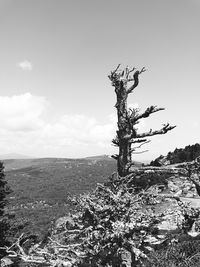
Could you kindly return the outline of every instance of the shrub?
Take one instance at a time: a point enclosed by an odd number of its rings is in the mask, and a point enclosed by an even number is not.
[[[9,227],[7,217],[6,219],[5,212],[5,207],[7,202],[6,199],[7,194],[11,193],[7,185],[7,181],[5,180],[4,167],[3,163],[1,161],[0,164],[0,247],[3,247],[6,243],[7,245],[6,232],[7,232]],[[4,254],[2,250],[1,249],[0,252],[0,259]]]

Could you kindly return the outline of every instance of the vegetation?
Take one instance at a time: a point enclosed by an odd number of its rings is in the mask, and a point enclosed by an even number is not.
[[[177,148],[172,152],[168,152],[167,156],[165,157],[162,155],[161,155],[150,163],[151,166],[158,166],[162,165],[162,160],[165,159],[168,163],[169,164],[173,164],[185,162],[189,162],[194,160],[198,157],[200,156],[200,144],[196,143],[197,144],[185,146],[185,148]]]
[[[12,246],[7,248],[7,252],[11,255],[15,253],[17,261],[20,257],[27,264],[34,263],[40,266],[65,266],[94,267],[113,266],[117,267],[128,266],[165,266],[166,261],[171,266],[193,266],[183,264],[198,260],[198,251],[191,248],[189,244],[199,239],[192,237],[188,234],[192,229],[195,222],[199,228],[200,224],[198,221],[200,211],[183,204],[178,197],[168,195],[158,194],[153,186],[146,190],[136,190],[137,187],[133,188],[134,183],[130,183],[130,176],[122,178],[120,177],[111,177],[110,181],[105,185],[99,184],[94,192],[70,199],[77,213],[69,213],[49,234],[47,243],[27,244],[27,241],[34,237],[21,235]],[[161,233],[162,224],[166,222],[166,218],[175,221],[176,229],[168,233]],[[184,244],[182,252],[180,244]],[[181,252],[178,255],[176,248]]]
[[[193,239],[189,238],[187,237],[189,236],[181,235],[182,239],[176,240],[176,242],[170,246],[166,247],[163,248],[157,251],[152,252],[149,256],[151,259],[148,263],[148,261],[144,262],[144,266],[149,267],[167,267],[171,266],[184,267],[198,267],[200,263],[200,241],[199,237]]]
[[[109,175],[116,170],[116,162],[111,158],[104,156],[100,156],[99,158],[79,159],[50,158],[46,159],[5,160],[4,163],[7,183],[12,190],[12,193],[7,197],[8,203],[6,206],[7,211],[10,215],[9,220],[12,226],[9,231],[9,239],[12,241],[22,233],[26,235],[33,233],[37,236],[39,241],[42,240],[47,233],[51,226],[58,218],[63,216],[70,211],[71,207],[69,201],[70,196],[79,195],[88,192],[94,189],[98,183],[104,183]]]
[[[7,244],[7,240],[6,236],[8,229],[8,223],[7,219],[5,215],[6,197],[10,192],[9,188],[7,187],[7,183],[5,179],[4,168],[4,166],[2,162],[0,162],[0,247],[2,247]],[[2,250],[0,250],[0,259],[3,255]]]
[[[5,245],[4,249],[8,255],[16,264],[21,260],[28,266],[40,266],[59,267],[63,266],[72,267],[105,267],[180,266],[200,266],[199,249],[191,244],[200,245],[200,209],[193,208],[188,204],[183,203],[178,195],[159,191],[158,184],[167,185],[169,176],[184,173],[196,186],[200,196],[200,163],[197,158],[194,162],[183,165],[182,167],[170,169],[150,167],[137,167],[130,171],[133,162],[131,157],[137,148],[148,142],[147,137],[166,133],[176,127],[165,124],[161,130],[138,134],[136,126],[140,119],[149,117],[151,114],[164,109],[151,106],[143,113],[139,114],[138,110],[127,109],[127,97],[137,87],[139,75],[144,72],[144,68],[140,71],[133,69],[120,70],[118,66],[109,77],[117,95],[117,103],[118,125],[117,136],[112,142],[119,147],[119,154],[113,156],[117,161],[117,173],[111,175],[109,179],[101,184],[96,184],[96,188],[92,192],[69,198],[71,210],[66,216],[57,220],[55,225],[39,243],[34,234],[22,234],[17,236],[15,241],[10,247]],[[28,174],[34,174],[34,179],[40,176],[41,169],[34,170],[29,168]],[[88,179],[95,177],[95,173],[91,174]],[[134,82],[131,86],[127,86],[130,82]],[[138,143],[138,147],[131,146]],[[72,168],[68,168],[69,173]],[[40,205],[41,201],[36,203]]]

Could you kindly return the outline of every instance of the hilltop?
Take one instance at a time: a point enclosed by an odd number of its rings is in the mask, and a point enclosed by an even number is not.
[[[32,157],[25,155],[14,153],[7,153],[9,154],[4,154],[0,155],[0,160],[13,159],[28,159],[32,158]]]
[[[172,152],[167,152],[169,153],[165,156],[161,155],[157,158],[155,160],[151,161],[150,165],[155,166],[167,165],[172,164],[180,163],[185,162],[189,162],[195,160],[195,158],[199,157],[200,155],[200,145],[199,143],[195,143],[197,144],[185,146],[184,148],[177,148]]]

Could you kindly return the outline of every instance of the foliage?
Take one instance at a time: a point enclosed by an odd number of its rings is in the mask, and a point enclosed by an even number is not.
[[[199,263],[199,251],[194,247],[190,245],[194,236],[199,235],[200,223],[200,210],[192,208],[187,204],[183,203],[178,196],[167,195],[162,193],[158,194],[157,185],[166,185],[169,171],[161,173],[155,169],[136,168],[131,170],[132,163],[131,155],[135,150],[148,142],[147,137],[166,133],[174,128],[167,123],[160,130],[154,131],[150,130],[145,133],[139,134],[135,126],[141,118],[148,118],[151,114],[164,109],[151,106],[144,112],[139,114],[138,110],[132,109],[127,110],[127,97],[137,86],[139,82],[138,76],[144,72],[144,68],[140,71],[127,68],[120,70],[118,66],[109,77],[117,95],[118,131],[113,143],[119,147],[119,155],[112,156],[117,160],[118,172],[116,176],[111,176],[110,181],[104,184],[98,184],[95,190],[90,193],[70,198],[72,210],[66,216],[56,221],[56,226],[50,230],[43,240],[39,242],[35,234],[22,233],[11,246],[5,246],[4,249],[10,258],[15,259],[17,263],[21,260],[28,266],[71,267],[108,267],[165,266],[165,262],[170,266],[193,266],[188,264]],[[187,171],[191,179],[199,168],[198,161],[192,170],[190,165]],[[28,168],[30,173],[35,177],[39,177],[42,169],[34,170]],[[180,240],[181,235],[192,236],[185,242]],[[41,201],[34,203],[29,203],[30,207],[40,205]],[[139,147],[132,147],[135,143],[139,143]],[[54,185],[56,173],[51,173],[54,178]],[[56,182],[56,186],[60,191],[60,187]],[[162,262],[159,266],[158,258]],[[50,204],[43,201],[42,204]],[[46,189],[41,188],[42,192]],[[132,85],[128,86],[131,81]]]
[[[2,216],[4,212],[4,206],[5,208],[6,199],[5,201],[7,192],[6,185],[7,183],[5,179],[4,168],[3,164],[4,163],[0,162],[0,216]]]
[[[145,266],[148,267],[167,267],[171,266],[182,267],[198,267],[200,264],[200,243],[199,236],[197,239],[189,238],[186,237],[184,240],[178,240],[172,244],[172,245],[153,252],[149,254],[150,261],[148,261],[144,262]]]
[[[200,145],[199,143],[195,143],[197,144],[185,146],[185,148],[177,148],[172,152],[168,152],[167,157],[166,155],[166,160],[168,160],[170,164],[173,164],[185,162],[189,162],[195,160],[199,155],[200,157]],[[158,166],[160,165],[159,162],[165,157],[161,155],[160,156],[151,162],[150,165],[154,166]]]
[[[0,162],[0,247],[5,246],[3,245],[7,244],[6,235],[7,230],[8,232],[8,223],[7,219],[5,215],[5,208],[7,201],[6,202],[6,197],[10,192],[9,188],[7,187],[7,183],[5,179],[4,168],[4,166],[2,162]],[[2,252],[0,249],[0,257],[2,256]]]
[[[199,242],[198,234],[200,227],[200,210],[191,207],[181,202],[179,198],[171,195],[166,195],[162,193],[158,194],[154,182],[158,182],[158,174],[155,169],[145,173],[145,168],[138,168],[130,175],[122,178],[117,175],[112,175],[109,181],[104,184],[98,184],[97,188],[92,192],[78,197],[74,196],[71,200],[72,211],[57,223],[55,227],[50,231],[44,240],[38,243],[37,238],[33,234],[28,233],[21,235],[11,247],[7,247],[6,250],[9,255],[13,255],[12,259],[21,260],[27,264],[36,264],[36,266],[52,266],[103,267],[162,266],[192,266],[193,262],[198,262],[199,251],[194,248],[190,245],[192,241]],[[161,234],[159,226],[168,221],[172,220],[176,227],[176,231],[168,231],[168,234]],[[147,184],[146,190],[142,189],[140,184],[137,183],[141,175],[145,179],[152,180],[152,184]],[[162,174],[160,180],[164,182]],[[174,202],[169,202],[170,198]],[[192,265],[183,265],[187,263]],[[199,166],[197,161],[196,165]]]
[[[33,244],[25,248],[25,244],[30,237],[22,236],[14,243],[12,247],[7,248],[7,252],[26,262],[33,262],[39,264],[45,264],[48,266],[61,266],[62,263],[65,266],[94,267],[113,266],[136,266],[146,260],[150,261],[149,254],[151,251],[151,240],[156,241],[159,247],[166,246],[171,240],[165,237],[160,237],[159,233],[158,224],[162,222],[168,212],[167,210],[160,212],[155,212],[155,206],[166,200],[162,195],[158,195],[152,191],[141,191],[138,193],[132,192],[127,184],[123,183],[117,185],[113,182],[108,185],[98,185],[94,192],[77,197],[71,199],[75,212],[70,213],[61,224],[57,225],[48,237],[48,242],[45,244]],[[189,214],[190,217],[195,215],[188,213],[187,209],[179,200],[178,205],[182,211],[182,214]],[[183,225],[188,225],[188,221],[183,220]],[[181,227],[179,231],[182,231],[186,227]]]
[[[13,191],[9,196],[9,201],[6,207],[10,216],[9,219],[11,226],[9,233],[9,239],[14,241],[14,238],[19,236],[22,233],[28,234],[31,233],[38,235],[40,241],[45,236],[53,221],[69,212],[70,206],[68,202],[68,198],[73,195],[78,195],[91,190],[95,188],[97,183],[104,183],[110,173],[116,170],[116,161],[106,156],[99,156],[86,159],[67,159],[59,158],[37,159],[15,160],[5,160],[6,179],[10,187]]]
[[[164,172],[157,172],[153,170],[150,170],[142,168],[143,169],[138,169],[134,171],[130,174],[125,177],[120,177],[115,173],[109,177],[110,183],[109,181],[104,184],[106,184],[112,186],[113,184],[116,186],[123,185],[127,187],[130,193],[134,191],[136,193],[141,191],[142,190],[146,190],[151,187],[157,185],[159,188],[159,186],[163,186],[163,188],[167,187],[168,182],[168,178],[172,175],[172,173]]]

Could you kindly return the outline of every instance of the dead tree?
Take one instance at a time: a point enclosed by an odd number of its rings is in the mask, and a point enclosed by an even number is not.
[[[163,125],[163,127],[159,130],[154,131],[151,129],[147,132],[142,133],[138,133],[136,126],[140,119],[147,118],[153,113],[157,112],[165,108],[158,108],[155,106],[151,106],[146,109],[143,113],[139,113],[138,109],[133,108],[133,109],[127,107],[127,99],[129,94],[138,86],[139,82],[139,75],[146,71],[144,67],[140,71],[133,68],[126,67],[125,69],[121,70],[119,64],[115,70],[108,76],[112,83],[115,88],[115,92],[117,97],[117,101],[115,106],[117,110],[118,122],[118,127],[117,134],[116,138],[112,140],[113,144],[119,147],[119,154],[111,156],[117,160],[117,167],[119,176],[124,177],[130,173],[130,167],[135,164],[132,161],[132,155],[136,149],[140,147],[150,141],[146,138],[148,137],[160,134],[164,134],[176,127],[177,126],[170,126],[169,123]],[[134,145],[138,145],[134,147]]]

